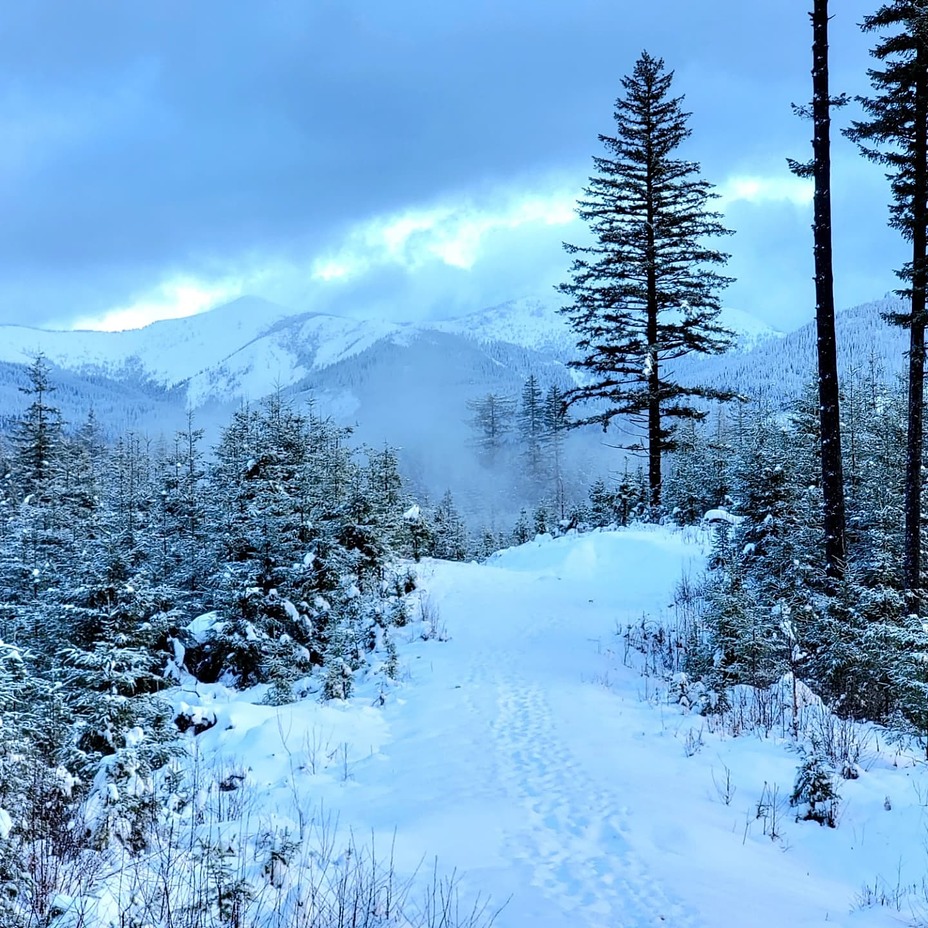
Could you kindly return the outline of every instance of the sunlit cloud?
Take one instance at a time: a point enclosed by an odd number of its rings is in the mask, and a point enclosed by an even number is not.
[[[798,207],[806,207],[812,203],[814,195],[814,185],[811,180],[790,176],[772,176],[740,175],[731,177],[717,188],[723,208],[737,202],[746,202],[752,204],[767,204],[779,202],[787,202]]]
[[[98,316],[83,318],[69,327],[110,331],[139,328],[158,320],[196,315],[244,294],[260,295],[296,309],[330,311],[331,299],[355,286],[364,286],[384,272],[399,271],[405,281],[426,287],[445,271],[465,271],[479,293],[487,276],[499,277],[499,248],[515,248],[520,241],[537,241],[537,235],[555,235],[554,246],[559,249],[559,229],[579,221],[575,213],[576,191],[561,183],[552,183],[539,190],[508,190],[486,193],[480,198],[462,198],[372,218],[349,229],[329,250],[302,256],[273,254],[244,256],[228,276],[218,269],[213,276],[171,278],[128,305],[116,307]]]
[[[188,279],[168,281],[138,301],[128,306],[113,309],[98,317],[89,317],[78,320],[72,327],[76,329],[88,329],[102,331],[117,331],[140,328],[158,320],[173,319],[195,315],[213,307],[222,302],[233,299],[242,293],[241,285],[230,281],[209,284]]]
[[[435,262],[464,270],[471,270],[479,262],[488,241],[494,233],[525,228],[566,225],[575,221],[575,191],[557,190],[543,193],[509,194],[490,205],[479,205],[470,200],[410,210],[394,215],[371,220],[352,230],[336,250],[317,259],[311,269],[312,278],[322,282],[345,281],[357,277],[377,267],[394,266],[413,272]]]

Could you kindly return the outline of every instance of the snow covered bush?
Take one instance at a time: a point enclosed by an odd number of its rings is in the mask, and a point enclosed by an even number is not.
[[[818,748],[813,747],[798,768],[796,778],[789,803],[796,809],[796,821],[814,821],[832,828],[836,827],[840,802],[840,796],[837,789],[835,775],[827,760]]]

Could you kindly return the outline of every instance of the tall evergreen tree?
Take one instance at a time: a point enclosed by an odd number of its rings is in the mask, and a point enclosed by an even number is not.
[[[470,423],[476,432],[475,444],[484,463],[491,467],[495,464],[512,428],[515,403],[511,398],[493,393],[489,393],[482,397],[468,401],[467,406],[473,413]]]
[[[685,386],[676,380],[666,364],[688,353],[721,353],[730,343],[730,333],[717,322],[720,306],[717,292],[731,281],[712,269],[725,264],[728,256],[707,244],[713,238],[729,234],[708,204],[714,196],[711,185],[699,177],[699,164],[673,156],[690,134],[681,98],[669,96],[674,72],[665,72],[663,61],[643,52],[631,75],[621,79],[625,94],[615,102],[616,136],[599,136],[610,157],[594,157],[595,171],[578,205],[578,215],[589,224],[596,241],[592,246],[564,245],[568,253],[576,256],[571,267],[572,280],[558,287],[572,302],[562,309],[579,335],[578,346],[584,357],[573,364],[588,375],[590,382],[569,392],[569,403],[593,403],[592,410],[577,423],[598,423],[605,428],[617,416],[629,417],[645,429],[646,441],[631,447],[647,452],[651,505],[661,503],[661,453],[673,449],[673,430],[667,420],[703,417],[695,398],[730,399],[731,394],[707,387]]]
[[[530,374],[524,384],[521,395],[521,400],[517,414],[518,431],[521,439],[527,478],[532,486],[537,488],[543,477],[544,406],[541,389],[534,374]]]
[[[897,274],[907,285],[901,293],[911,298],[910,312],[894,317],[894,321],[909,328],[907,433],[905,499],[904,584],[917,607],[921,587],[921,518],[926,308],[926,281],[928,277],[928,86],[928,0],[891,0],[862,21],[862,29],[867,32],[892,31],[880,38],[871,53],[883,66],[868,70],[874,97],[858,98],[867,118],[854,122],[848,133],[867,158],[887,166],[894,203],[890,207],[890,226],[899,230],[911,245],[911,258]]]
[[[26,412],[16,425],[14,439],[18,452],[24,494],[42,493],[47,491],[47,485],[54,472],[57,455],[60,449],[62,427],[59,409],[51,404],[51,395],[55,389],[49,378],[50,367],[43,354],[37,354],[28,370],[29,385],[19,390],[32,398]]]
[[[833,104],[843,105],[845,98],[832,99],[829,88],[828,47],[828,0],[815,0],[811,17],[813,29],[813,96],[811,112],[814,128],[812,162],[805,165],[790,161],[790,167],[797,175],[814,178],[814,246],[820,435],[826,566],[830,576],[837,580],[843,576],[847,557],[844,482],[843,478],[833,276],[831,218],[830,110]]]
[[[566,514],[566,492],[564,474],[564,436],[568,426],[564,393],[555,385],[551,385],[545,395],[543,406],[543,419],[542,446],[545,453],[547,466],[559,517],[564,518]]]

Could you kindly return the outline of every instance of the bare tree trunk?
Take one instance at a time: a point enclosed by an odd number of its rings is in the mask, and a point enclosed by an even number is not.
[[[912,294],[908,386],[908,426],[904,509],[905,513],[904,575],[905,587],[911,598],[911,608],[918,612],[921,589],[921,517],[926,307],[926,246],[928,242],[928,128],[928,55],[922,38],[917,45],[914,119],[913,170],[913,190],[911,208],[913,255],[912,264]]]
[[[811,16],[813,28],[813,110],[814,244],[819,399],[826,566],[829,577],[839,581],[844,575],[846,559],[846,520],[841,441],[833,273],[831,209],[830,110],[828,55],[828,0],[815,0]]]
[[[659,364],[657,353],[657,324],[658,312],[656,275],[654,263],[655,241],[653,223],[649,215],[648,230],[648,251],[652,257],[647,274],[647,326],[646,324],[648,379],[648,449],[650,504],[654,508],[660,505],[662,476],[661,471],[662,445]]]

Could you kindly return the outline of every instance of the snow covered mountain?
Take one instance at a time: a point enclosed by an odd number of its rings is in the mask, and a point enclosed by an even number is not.
[[[40,351],[57,367],[80,373],[103,375],[118,379],[143,377],[163,387],[173,387],[187,380],[193,373],[221,362],[224,358],[260,336],[281,319],[292,315],[292,311],[262,299],[246,297],[212,311],[186,318],[157,322],[143,328],[118,332],[80,331],[56,331],[9,325],[0,326],[0,361],[25,364]]]
[[[814,378],[817,335],[814,321],[781,337],[762,336],[746,350],[715,357],[690,357],[678,362],[677,371],[689,383],[701,383],[736,392],[751,399],[777,406],[798,397]],[[842,377],[871,372],[882,382],[891,383],[902,370],[907,346],[907,336],[904,330],[885,322],[884,314],[904,312],[904,306],[899,298],[889,297],[859,305],[836,313],[839,370]]]
[[[81,423],[91,408],[112,435],[131,429],[155,437],[182,428],[189,407],[212,443],[236,406],[280,390],[298,403],[312,401],[317,411],[355,429],[355,440],[373,445],[388,443],[401,449],[404,469],[431,496],[449,487],[470,500],[470,511],[501,512],[518,505],[513,489],[476,465],[469,403],[491,393],[517,398],[531,373],[544,391],[550,384],[565,388],[577,382],[567,363],[575,354],[575,337],[553,293],[550,300],[520,299],[454,319],[404,324],[299,312],[249,296],[194,317],[161,322],[130,332],[57,332],[11,326],[0,326],[0,429],[25,406],[26,362],[40,350],[54,365],[55,401],[67,422]],[[748,396],[779,402],[797,394],[812,375],[815,332],[811,326],[786,335],[738,310],[726,309],[721,320],[738,334],[736,348],[725,356],[680,361],[680,374],[686,381],[724,386]],[[890,304],[868,304],[838,316],[845,367],[863,364],[874,351],[890,374],[900,366],[902,333],[883,324],[879,316]],[[590,429],[570,435],[576,473],[604,474],[621,466],[614,448],[604,445],[602,434]]]
[[[254,400],[276,389],[304,384],[309,377],[373,350],[409,351],[422,341],[442,340],[448,352],[472,350],[475,345],[490,358],[500,353],[500,344],[531,353],[533,360],[563,365],[574,354],[575,336],[553,299],[547,302],[536,298],[515,300],[458,318],[432,322],[396,324],[374,319],[353,319],[318,313],[301,313],[256,297],[244,297],[200,315],[155,323],[141,329],[120,332],[52,331],[19,326],[0,326],[0,362],[24,364],[41,351],[55,366],[78,375],[148,384],[164,390],[180,390],[193,409],[211,401]],[[745,351],[782,334],[740,310],[725,309],[722,321],[738,334],[738,350]]]

